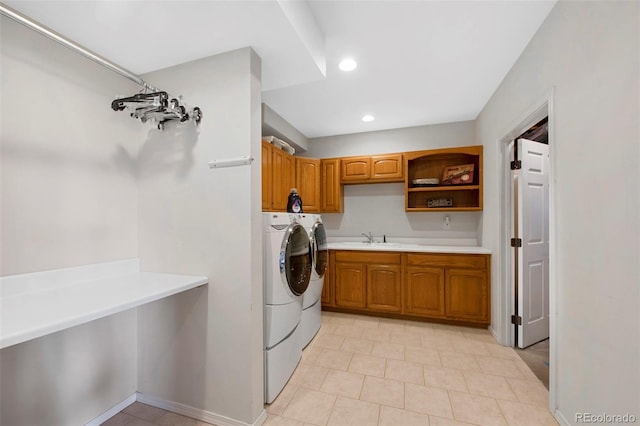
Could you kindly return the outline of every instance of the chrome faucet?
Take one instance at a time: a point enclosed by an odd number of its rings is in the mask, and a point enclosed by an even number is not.
[[[360,234],[365,237],[366,237],[368,241],[365,242],[369,244],[374,243],[374,239],[371,232],[367,233],[369,234],[364,233]]]

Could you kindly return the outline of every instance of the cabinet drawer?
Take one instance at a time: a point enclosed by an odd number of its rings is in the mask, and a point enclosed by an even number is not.
[[[483,269],[487,267],[487,255],[449,254],[438,254],[432,253],[428,254],[416,253],[407,254],[407,265],[435,265],[449,267],[470,268]]]
[[[365,263],[388,264],[401,264],[401,254],[398,253],[363,251],[335,251],[335,262],[358,262]]]

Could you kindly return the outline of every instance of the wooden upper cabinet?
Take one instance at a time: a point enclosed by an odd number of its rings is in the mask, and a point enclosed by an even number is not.
[[[371,159],[368,155],[364,157],[350,157],[342,159],[342,173],[341,178],[343,182],[356,181],[367,181],[371,176]]]
[[[272,151],[273,147],[269,142],[262,141],[262,191],[262,211],[271,211],[272,207]]]
[[[404,165],[403,154],[389,154],[385,155],[371,156],[371,179],[378,181],[404,181],[404,175],[403,171]]]
[[[353,183],[400,182],[404,180],[404,163],[403,154],[390,154],[371,156],[347,157],[341,159],[342,167],[341,181],[346,184]]]
[[[320,162],[320,212],[343,212],[343,188],[340,179],[340,175],[341,171],[340,166],[340,158],[334,159],[322,159]]]
[[[273,146],[267,142],[263,141],[262,148],[262,207],[263,211],[269,211],[282,212],[286,211],[288,197],[290,190],[295,184],[295,158],[291,155]]]
[[[296,175],[295,182],[295,186],[302,200],[304,213],[316,213],[320,211],[321,202],[320,181],[320,160],[316,159],[300,157],[295,157],[295,169]]]

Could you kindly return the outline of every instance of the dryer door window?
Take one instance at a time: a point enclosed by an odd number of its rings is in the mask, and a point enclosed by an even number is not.
[[[281,249],[280,258],[280,271],[293,294],[298,296],[304,293],[308,286],[311,277],[312,265],[311,252],[308,234],[304,228],[298,223],[292,223],[286,230]]]
[[[324,276],[328,262],[328,250],[327,239],[324,226],[322,223],[318,222],[312,227],[311,236],[313,259],[313,265],[316,275],[321,278]]]

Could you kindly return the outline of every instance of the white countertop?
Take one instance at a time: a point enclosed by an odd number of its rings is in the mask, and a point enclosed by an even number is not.
[[[123,274],[107,274],[102,278],[91,277],[87,279],[64,284],[64,280],[59,280],[60,270],[45,272],[8,277],[7,287],[19,281],[31,284],[37,280],[41,285],[30,285],[29,291],[13,292],[4,288],[0,300],[1,315],[0,330],[0,348],[4,348],[129,309],[209,283],[207,277],[144,272],[127,272]],[[51,281],[60,281],[52,286]],[[47,276],[54,277],[47,281]],[[61,274],[69,276],[74,274]]]
[[[350,250],[373,251],[406,252],[437,253],[470,254],[491,254],[491,251],[483,247],[475,246],[441,245],[408,244],[406,243],[373,243],[373,244],[358,242],[336,242],[327,244],[330,250]]]

